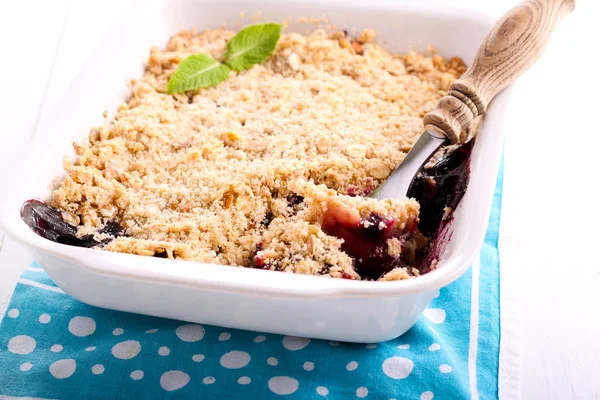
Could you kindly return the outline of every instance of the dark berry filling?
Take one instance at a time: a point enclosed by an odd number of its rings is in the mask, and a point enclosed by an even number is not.
[[[452,229],[453,213],[466,191],[470,176],[470,158],[475,139],[468,142],[451,151],[444,154],[433,167],[425,168],[409,190],[409,196],[417,199],[421,205],[419,228],[424,234],[432,238],[429,250],[426,256],[421,259],[418,267],[422,274],[429,272],[433,262],[439,260],[452,236]],[[450,209],[450,213],[446,215],[446,206]]]
[[[49,206],[40,200],[28,200],[21,206],[21,218],[31,229],[39,235],[54,242],[81,247],[94,247],[108,243],[111,239],[106,239],[102,241],[95,240],[91,234],[80,238],[76,236],[77,231],[76,227],[65,222],[61,211]],[[117,223],[109,222],[98,233],[110,235],[113,238],[118,236],[122,236],[126,233]]]
[[[286,198],[288,207],[291,209],[291,214],[295,216],[302,207],[302,203],[304,202],[304,197],[292,192],[288,194]]]
[[[416,199],[420,204],[420,217],[419,228],[421,232],[427,236],[434,237],[444,220],[445,208],[449,207],[451,211],[455,210],[463,196],[469,183],[470,167],[470,157],[474,142],[474,139],[446,153],[430,168],[424,168],[408,191],[408,196]]]
[[[261,256],[261,254],[257,252],[255,256],[254,257],[254,263],[255,267],[262,269],[269,270],[272,264],[270,260],[265,258]]]
[[[427,273],[432,263],[441,256],[451,235],[449,224],[452,219],[451,213],[455,209],[465,193],[469,180],[470,156],[474,140],[472,140],[443,155],[432,167],[423,169],[409,190],[408,196],[417,199],[420,204],[420,219],[418,227],[421,233],[432,239],[427,253],[422,250],[412,254],[401,253],[399,257],[388,254],[388,239],[395,237],[404,245],[413,233],[409,231],[399,232],[393,228],[393,220],[387,220],[376,214],[372,214],[368,219],[353,224],[338,220],[325,220],[323,226],[325,233],[344,239],[342,250],[354,259],[356,272],[365,279],[377,279],[394,268],[401,267],[417,268],[421,273]],[[450,215],[446,216],[446,207],[450,208]]]
[[[269,260],[262,256],[260,252],[263,250],[263,242],[260,242],[256,244],[256,248],[254,252],[253,261],[254,265],[256,268],[265,269],[270,269],[271,264],[270,260]]]
[[[292,192],[291,194],[290,192],[286,198],[288,205],[288,206],[292,208],[300,204],[304,201],[304,197],[303,197]]]
[[[377,214],[372,214],[365,220],[361,220],[357,223],[351,224],[339,221],[324,221],[323,230],[328,234],[343,239],[342,250],[354,259],[354,266],[357,273],[365,279],[377,279],[383,274],[396,267],[405,265],[403,259],[391,256],[388,252],[388,247],[387,240],[393,237],[399,237],[403,239],[403,234],[393,227],[394,223],[394,219],[386,219]]]

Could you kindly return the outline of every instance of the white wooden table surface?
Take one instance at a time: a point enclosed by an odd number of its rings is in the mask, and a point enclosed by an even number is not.
[[[577,10],[560,24],[545,55],[517,84],[507,119],[508,137],[505,150],[505,181],[501,233],[501,261],[507,270],[514,271],[521,290],[521,309],[502,310],[521,317],[522,331],[521,393],[523,399],[600,399],[600,380],[596,376],[600,368],[600,279],[599,238],[600,214],[597,210],[599,185],[598,170],[600,95],[600,65],[598,61],[600,27],[595,16],[600,15],[600,5],[595,0],[578,0]],[[40,119],[47,115],[94,48],[116,15],[127,6],[127,1],[24,0],[0,2],[0,122],[0,174],[10,172],[12,161],[24,151]],[[0,232],[0,316],[4,313],[18,277],[31,261],[30,255]],[[498,17],[517,1],[437,0],[474,8]],[[0,195],[11,188],[0,187]]]

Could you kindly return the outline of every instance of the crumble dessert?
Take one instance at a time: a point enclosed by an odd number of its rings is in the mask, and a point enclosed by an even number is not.
[[[165,49],[153,48],[143,78],[131,81],[131,98],[119,107],[113,118],[91,131],[87,142],[74,145],[77,157],[74,161],[65,160],[65,176],[53,192],[50,206],[58,211],[78,237],[92,247],[120,252],[353,279],[402,280],[428,271],[436,261],[427,256],[434,231],[422,232],[419,199],[376,200],[365,197],[391,174],[423,130],[422,116],[436,105],[452,83],[466,70],[461,59],[413,53],[395,56],[373,42],[374,32],[366,29],[354,40],[344,32],[329,33],[319,29],[308,35],[283,33],[270,59],[243,72],[234,72],[217,86],[179,94],[166,94],[166,84],[184,58],[199,51],[220,59],[233,31],[213,30],[183,32],[172,37]]]

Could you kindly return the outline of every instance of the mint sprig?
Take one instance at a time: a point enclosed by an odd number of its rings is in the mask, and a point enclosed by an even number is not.
[[[273,23],[250,25],[237,33],[227,44],[224,64],[205,54],[201,53],[189,56],[180,63],[176,71],[167,82],[167,94],[180,93],[206,87],[215,86],[227,78],[231,69],[242,71],[250,68],[254,65],[266,60],[274,50],[280,37],[282,25]]]
[[[282,25],[273,23],[250,25],[239,32],[227,43],[227,49],[225,55],[227,65],[233,69],[239,71],[245,70],[267,59],[274,50],[279,39]]]
[[[189,56],[180,63],[176,72],[169,80],[167,86],[167,93],[181,93],[190,90],[213,86],[225,80],[229,74],[230,69],[227,65],[219,63],[218,61],[205,54],[200,53]]]

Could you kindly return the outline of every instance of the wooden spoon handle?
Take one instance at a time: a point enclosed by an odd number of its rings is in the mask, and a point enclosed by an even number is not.
[[[575,0],[526,0],[511,10],[500,19],[484,40],[472,64],[462,77],[451,85],[448,95],[444,96],[434,110],[425,115],[424,120],[425,128],[438,132],[441,130],[449,139],[452,144],[458,142],[462,132],[468,130],[474,118],[484,114],[490,102],[495,96],[529,68],[541,55],[555,25],[561,18],[575,8]]]

